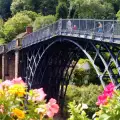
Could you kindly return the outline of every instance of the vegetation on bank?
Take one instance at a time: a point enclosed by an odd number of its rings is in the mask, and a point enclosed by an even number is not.
[[[37,1],[29,0],[0,0],[0,16],[1,14],[0,21],[0,44],[6,43],[12,40],[19,34],[23,32],[25,32],[25,28],[30,25],[33,26],[33,29],[36,30],[46,25],[50,24],[56,20],[57,20],[60,18],[81,18],[104,19],[120,19],[120,14],[119,7],[120,9],[120,4],[119,0],[114,0],[116,1],[110,0],[103,0],[105,1],[97,0],[51,0],[35,0]]]

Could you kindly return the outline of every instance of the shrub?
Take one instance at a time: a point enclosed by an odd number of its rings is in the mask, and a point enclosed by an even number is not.
[[[69,85],[67,90],[66,97],[65,106],[67,106],[68,103],[74,100],[78,103],[84,103],[88,105],[88,109],[86,111],[90,118],[92,116],[94,112],[98,110],[98,108],[95,104],[97,100],[97,97],[103,89],[101,86],[97,86],[97,85],[90,84],[89,86],[84,86],[78,87],[74,85]],[[65,107],[65,110],[64,108],[66,115],[67,117],[68,115],[69,114],[65,111],[68,111],[68,109],[69,108]]]
[[[72,83],[76,85],[76,86],[80,86],[86,84],[87,85],[91,83],[96,84],[97,83],[98,84],[101,82],[96,80],[97,75],[96,72],[91,63],[88,59],[80,59],[77,64],[75,70],[73,72],[71,79]]]
[[[82,103],[83,104],[80,104],[76,105],[75,101],[71,102],[70,102],[68,106],[69,108],[70,118],[67,119],[70,120],[89,120],[87,117],[86,112],[83,110],[88,108],[87,105]]]

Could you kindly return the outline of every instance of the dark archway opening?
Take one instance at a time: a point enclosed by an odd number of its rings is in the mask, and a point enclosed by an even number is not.
[[[71,42],[67,41],[58,41],[48,48],[45,53],[42,57],[42,58],[37,67],[33,80],[35,80],[32,85],[32,88],[36,88],[43,87],[45,92],[47,95],[47,99],[52,98],[50,97],[57,99],[61,105],[61,107],[63,106],[64,102],[64,100],[67,89],[68,84],[74,69],[77,63],[80,58],[86,58],[86,56],[84,52],[76,45]],[[94,62],[98,65],[101,64],[100,66],[101,68],[99,69],[104,69],[104,66],[100,60],[99,58],[97,62],[97,60]],[[80,44],[84,49],[86,42],[82,41]],[[92,51],[88,51],[88,53],[90,52],[94,53],[94,52],[91,48],[90,50]],[[97,77],[96,75],[96,79],[99,79]],[[71,70],[69,69],[70,67],[71,69]],[[90,45],[89,47],[91,47]],[[93,55],[94,57],[94,54]]]

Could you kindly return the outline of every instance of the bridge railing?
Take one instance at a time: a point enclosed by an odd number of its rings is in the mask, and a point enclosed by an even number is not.
[[[120,23],[119,21],[111,20],[102,20],[86,19],[63,19],[62,22],[62,33],[67,34],[77,34],[75,35],[79,34],[77,35],[83,34],[83,35],[87,34],[91,35],[91,34],[95,35],[99,37],[103,37],[110,38],[114,36],[119,37],[116,35],[120,35]],[[100,28],[101,25],[101,30]]]
[[[8,52],[15,49],[16,47],[16,40],[12,40],[12,41],[5,45],[5,47],[7,51]]]
[[[59,27],[58,23],[59,25],[59,21],[56,22],[50,25],[40,29],[26,36],[22,41],[22,46],[23,48],[27,46],[32,45],[39,42],[43,41],[53,36],[58,35],[59,31],[58,27]]]
[[[82,37],[79,35],[86,35],[91,36],[89,35],[94,35],[99,38],[108,38],[109,40],[114,37],[116,38],[120,38],[120,21],[110,20],[103,20],[85,19],[61,19],[56,22],[52,24],[38,30],[26,36],[25,37],[22,41],[22,48],[35,44],[42,41],[47,40],[47,39],[57,35],[70,35],[72,34],[77,37]],[[15,49],[15,40],[12,41],[6,45],[7,51],[11,51],[11,50]],[[100,24],[102,25],[102,30],[100,31],[99,23]]]

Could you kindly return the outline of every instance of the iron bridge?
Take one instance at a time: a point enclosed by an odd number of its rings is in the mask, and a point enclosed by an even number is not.
[[[111,80],[116,86],[116,88],[119,88],[120,74],[120,22],[112,20],[104,20],[82,19],[61,19],[56,22],[50,25],[40,29],[28,35],[22,39],[22,44],[19,50],[20,54],[20,63],[21,69],[19,74],[25,81],[29,85],[29,89],[43,87],[45,91],[49,98],[53,97],[59,101],[63,101],[66,93],[67,87],[73,71],[77,63],[80,58],[84,58],[86,56],[91,62],[97,74],[98,78],[103,86],[104,87],[106,83],[106,78]],[[15,39],[6,45],[7,53],[15,49]],[[98,26],[99,22],[102,24],[101,31],[99,32],[100,27]],[[0,48],[2,53],[2,45]],[[74,29],[74,25],[76,26]]]

